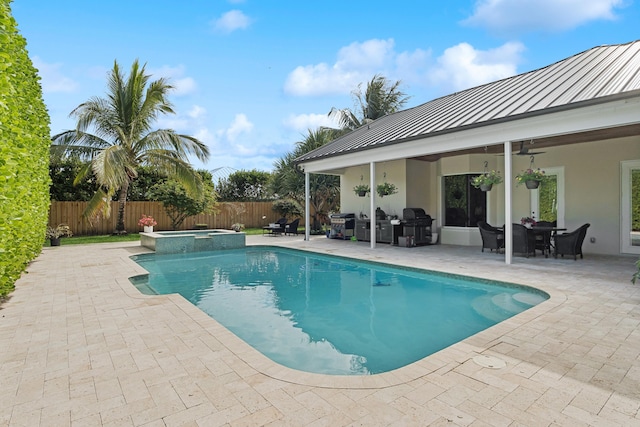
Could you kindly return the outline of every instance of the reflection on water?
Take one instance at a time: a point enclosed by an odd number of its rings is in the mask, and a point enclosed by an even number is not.
[[[384,372],[407,365],[524,310],[548,298],[547,294],[522,287],[508,287],[407,270],[278,248],[247,248],[236,250],[170,255],[147,255],[136,257],[136,261],[149,271],[148,285],[158,293],[179,293],[255,348],[275,361],[289,367],[315,373],[358,375]]]

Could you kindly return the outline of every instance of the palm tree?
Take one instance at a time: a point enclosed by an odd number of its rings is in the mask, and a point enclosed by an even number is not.
[[[399,111],[410,98],[406,94],[399,90],[401,82],[397,81],[393,83],[389,81],[386,77],[377,74],[368,82],[364,95],[362,92],[362,83],[358,85],[358,88],[351,93],[357,106],[357,111],[354,112],[347,108],[343,109],[338,109],[333,107],[328,115],[337,119],[342,129],[349,130],[353,130],[361,126],[386,115]]]
[[[275,169],[273,173],[272,191],[280,196],[292,199],[303,207],[305,203],[305,175],[297,166],[295,159],[334,140],[337,136],[338,131],[326,128],[319,128],[314,131],[310,130],[304,140],[297,142],[293,151],[287,153],[274,164]],[[320,222],[325,219],[329,211],[336,208],[339,203],[339,197],[340,181],[339,177],[331,175],[312,174],[310,178],[310,203],[313,208],[313,229],[319,229]]]
[[[152,130],[152,125],[160,114],[175,114],[166,94],[173,88],[164,77],[149,83],[150,75],[145,73],[145,64],[141,67],[136,59],[126,80],[116,60],[108,76],[108,89],[106,98],[93,97],[73,110],[69,116],[77,118],[76,129],[63,132],[53,137],[52,152],[78,155],[89,160],[85,168],[80,171],[74,181],[78,182],[93,173],[100,187],[89,203],[84,215],[91,218],[101,211],[108,217],[110,201],[117,192],[119,205],[116,233],[125,233],[124,216],[129,185],[137,176],[137,166],[150,166],[159,172],[177,180],[192,194],[199,194],[203,187],[200,178],[188,162],[188,155],[192,154],[204,162],[209,158],[208,147],[194,137],[178,134],[170,129]]]

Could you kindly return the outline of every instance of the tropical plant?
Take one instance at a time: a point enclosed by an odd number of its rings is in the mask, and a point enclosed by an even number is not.
[[[204,170],[197,171],[203,184],[203,190],[197,196],[192,196],[182,184],[174,179],[169,179],[165,182],[161,182],[153,186],[149,191],[149,197],[153,200],[162,202],[164,210],[171,220],[173,229],[176,230],[180,227],[186,218],[202,213],[206,213],[215,211],[216,203],[216,195],[212,180],[211,172]]]
[[[272,210],[277,213],[282,217],[291,218],[297,216],[303,215],[303,210],[298,202],[292,199],[279,199],[273,202]]]
[[[106,98],[92,97],[72,111],[70,115],[77,119],[76,129],[63,132],[54,136],[52,149],[54,153],[72,154],[91,161],[82,169],[76,178],[76,183],[93,173],[99,186],[84,213],[86,217],[92,217],[101,211],[105,216],[109,215],[110,199],[118,193],[118,217],[116,225],[116,233],[125,233],[124,216],[128,191],[132,181],[137,178],[137,167],[141,165],[153,166],[159,173],[173,178],[182,184],[189,193],[196,195],[202,192],[202,180],[188,163],[188,155],[192,154],[202,161],[208,160],[209,152],[206,146],[194,137],[179,134],[170,129],[151,130],[158,115],[175,113],[167,97],[172,87],[164,77],[149,83],[150,77],[135,59],[126,80],[116,60],[108,78],[108,90]]]
[[[502,178],[499,171],[492,170],[476,176],[472,179],[471,183],[475,188],[479,188],[482,186],[489,186],[502,183]]]
[[[356,106],[355,112],[348,108],[342,109],[332,108],[328,115],[337,120],[342,129],[352,130],[386,115],[399,111],[406,103],[411,98],[399,90],[402,81],[390,82],[386,77],[376,74],[367,84],[363,94],[362,87],[364,83],[360,83],[357,88],[352,93],[352,97]]]
[[[334,129],[320,128],[314,131],[310,130],[304,140],[297,142],[294,149],[276,162],[272,183],[272,191],[280,197],[292,199],[301,206],[305,206],[305,174],[297,167],[296,158],[330,142],[340,133]],[[333,175],[311,174],[309,183],[310,191],[310,201],[312,216],[312,229],[320,229],[322,223],[327,221],[328,211],[339,211],[340,178]]]
[[[64,237],[72,237],[73,234],[70,228],[67,224],[60,224],[55,227],[47,226],[45,237],[48,239],[58,239]]]
[[[518,185],[522,184],[528,181],[533,181],[544,182],[547,178],[544,171],[539,168],[536,169],[528,168],[516,176],[516,180]]]
[[[357,184],[353,189],[356,194],[360,196],[363,196],[370,192],[370,188],[369,185],[365,184]]]
[[[386,182],[377,185],[376,189],[377,193],[380,197],[383,197],[387,195],[391,195],[397,193],[397,188],[394,184]]]

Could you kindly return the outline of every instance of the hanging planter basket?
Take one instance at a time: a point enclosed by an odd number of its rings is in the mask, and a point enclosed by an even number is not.
[[[364,197],[370,192],[370,188],[368,185],[364,184],[360,184],[356,186],[355,186],[353,190],[360,197]]]
[[[477,176],[472,179],[471,184],[473,186],[480,189],[481,191],[486,192],[491,190],[494,184],[499,184],[503,181],[499,171],[494,170],[488,171],[488,163],[486,160],[484,163],[484,172]]]
[[[526,188],[532,190],[532,189],[536,189],[539,187],[540,183],[540,181],[532,180],[527,180],[529,181],[525,181],[525,184]]]

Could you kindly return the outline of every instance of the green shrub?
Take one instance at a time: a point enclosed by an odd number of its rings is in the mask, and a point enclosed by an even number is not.
[[[27,54],[25,39],[18,33],[16,23],[12,15],[8,0],[0,0],[0,198],[0,299],[13,290],[14,284],[28,263],[40,253],[44,240],[49,208],[49,179],[48,170],[50,139],[49,120],[37,74]]]

